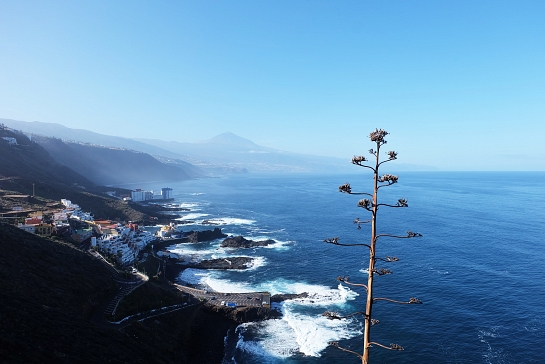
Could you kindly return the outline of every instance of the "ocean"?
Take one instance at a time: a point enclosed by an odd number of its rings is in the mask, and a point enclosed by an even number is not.
[[[378,232],[404,235],[409,230],[421,233],[423,237],[411,239],[378,239],[377,256],[397,256],[400,262],[376,264],[392,270],[393,274],[375,277],[374,296],[404,301],[414,296],[423,301],[423,305],[402,305],[381,301],[374,304],[373,315],[381,323],[372,327],[371,340],[386,345],[396,343],[404,347],[405,351],[390,351],[375,346],[371,350],[371,363],[545,363],[545,173],[461,172],[400,172],[398,184],[380,189],[379,203],[395,203],[400,197],[408,200],[409,208],[380,208],[378,215]],[[361,352],[363,327],[360,316],[345,320],[328,320],[320,315],[327,310],[347,314],[365,309],[365,290],[339,283],[337,276],[349,276],[352,282],[365,282],[369,251],[364,247],[342,247],[324,243],[323,239],[337,237],[344,243],[369,243],[370,227],[364,226],[359,231],[353,223],[355,218],[366,219],[370,213],[356,206],[360,197],[338,193],[338,186],[349,181],[354,191],[371,192],[372,173],[355,167],[357,173],[344,175],[311,175],[303,174],[259,175],[251,174],[170,183],[176,203],[189,208],[183,215],[180,222],[194,221],[183,226],[184,230],[207,230],[212,226],[201,224],[204,219],[214,222],[226,233],[256,240],[274,239],[277,243],[272,246],[238,250],[219,247],[221,240],[205,243],[171,246],[171,250],[197,259],[236,256],[255,257],[254,267],[243,271],[206,271],[189,269],[181,274],[179,281],[204,284],[219,292],[268,291],[272,294],[309,292],[308,298],[289,300],[274,306],[284,314],[281,319],[240,325],[226,340],[226,363],[359,363],[358,357],[327,345],[332,339],[345,348]],[[163,184],[146,188],[168,187]]]

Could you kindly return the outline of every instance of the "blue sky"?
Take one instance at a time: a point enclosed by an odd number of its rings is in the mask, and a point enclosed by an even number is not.
[[[434,166],[446,170],[545,170],[545,1],[122,1],[0,1],[0,117],[28,121],[52,122],[111,135],[195,142],[229,131],[265,146],[302,153],[350,158],[369,149],[368,133],[378,127],[391,132],[388,147],[398,151],[401,162]]]

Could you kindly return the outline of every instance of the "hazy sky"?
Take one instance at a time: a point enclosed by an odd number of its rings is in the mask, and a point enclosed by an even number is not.
[[[0,0],[0,117],[28,121],[52,122],[111,135],[195,142],[229,131],[262,145],[295,152],[349,158],[371,148],[367,136],[376,126],[391,132],[388,147],[398,151],[401,162],[430,165],[453,170],[545,170],[545,1],[292,1],[48,1]]]

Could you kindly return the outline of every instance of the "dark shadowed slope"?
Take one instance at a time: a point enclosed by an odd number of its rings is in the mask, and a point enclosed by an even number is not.
[[[35,137],[34,140],[46,149],[57,162],[70,168],[83,175],[97,184],[104,185],[121,185],[131,183],[163,181],[176,181],[190,179],[189,175],[180,167],[163,163],[147,154],[116,148],[111,148],[79,143],[72,143],[64,142],[57,138]]]
[[[109,271],[97,260],[69,245],[37,237],[12,226],[0,223],[0,308],[0,362],[5,363],[159,363],[220,363],[223,356],[223,340],[226,330],[234,324],[220,315],[203,311],[199,305],[132,324],[122,330],[105,328],[92,322],[93,311],[109,296],[118,289]]]
[[[46,205],[55,202],[59,202],[63,198],[71,200],[79,205],[86,211],[91,211],[98,218],[104,218],[139,221],[148,221],[150,213],[156,214],[137,204],[130,204],[105,194],[105,190],[117,190],[119,194],[126,194],[130,192],[125,190],[98,186],[68,167],[56,163],[46,150],[37,143],[29,140],[25,135],[0,128],[0,212],[8,211],[15,206],[20,206],[24,208],[33,208],[46,209]],[[6,197],[6,194],[36,195],[23,199]],[[11,144],[3,137],[15,139],[16,144]]]
[[[154,155],[158,155],[171,158],[179,158],[183,156],[171,152],[162,148],[150,145],[126,138],[107,135],[109,130],[105,130],[103,134],[97,133],[82,129],[75,129],[67,127],[57,123],[48,123],[35,121],[31,122],[0,118],[0,122],[9,127],[15,129],[20,130],[28,134],[33,134],[59,138],[65,140],[87,143],[91,143],[97,145],[114,147],[130,149]]]

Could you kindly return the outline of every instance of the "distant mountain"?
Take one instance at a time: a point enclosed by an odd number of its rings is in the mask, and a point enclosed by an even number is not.
[[[227,132],[207,140],[194,143],[155,140],[151,139],[135,139],[141,142],[152,145],[161,147],[174,153],[190,157],[190,162],[201,167],[206,167],[225,165],[241,168],[245,168],[250,171],[259,172],[329,172],[340,171],[346,169],[346,163],[343,159],[330,157],[323,157],[287,152],[258,145],[249,140],[231,133]]]
[[[256,172],[313,172],[336,173],[348,173],[356,171],[350,163],[351,157],[345,159],[341,158],[317,156],[288,152],[272,148],[261,146],[245,138],[236,135],[230,132],[225,132],[210,139],[193,143],[157,140],[151,139],[135,139],[141,142],[163,148],[177,154],[183,155],[188,158],[191,163],[202,168],[209,168],[214,165],[244,168]],[[393,162],[388,165],[395,171],[413,171],[436,170],[436,168],[428,166]]]
[[[208,140],[197,142],[197,144],[211,144],[229,146],[233,147],[233,146],[241,148],[246,148],[267,149],[269,148],[262,147],[247,139],[236,135],[230,132],[226,132],[218,135]]]
[[[102,145],[110,147],[124,148],[150,154],[162,162],[180,167],[190,176],[206,174],[221,175],[233,173],[258,172],[307,172],[340,173],[355,172],[350,163],[350,158],[344,159],[340,158],[316,156],[289,152],[261,146],[249,140],[229,132],[221,134],[207,140],[193,143],[140,138],[132,139],[109,136],[78,129],[71,129],[58,124],[34,122],[31,123],[6,119],[0,119],[1,123],[13,128],[18,128],[24,132],[44,135],[69,140]],[[434,168],[392,162],[391,167],[396,170],[429,170]]]
[[[69,128],[57,123],[29,122],[0,118],[0,122],[13,129],[20,130],[29,135],[52,137],[61,139],[65,141],[88,143],[99,146],[122,148],[149,154],[155,157],[159,160],[164,163],[173,165],[184,170],[188,176],[195,177],[204,176],[208,174],[218,174],[241,173],[247,172],[244,168],[221,165],[201,163],[202,169],[191,164],[193,157],[181,155],[161,147],[161,142],[156,145],[143,143],[133,139],[111,136],[97,133],[82,129],[75,129]]]

